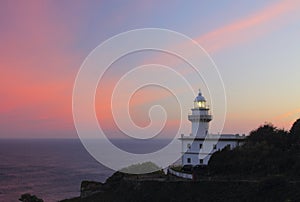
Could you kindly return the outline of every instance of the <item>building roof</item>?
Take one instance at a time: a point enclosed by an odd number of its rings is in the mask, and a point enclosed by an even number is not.
[[[204,140],[227,140],[225,141],[232,140],[243,140],[247,137],[245,135],[233,134],[210,134],[205,137],[206,138],[202,138],[196,137],[191,135],[187,136],[182,135],[180,139],[189,139],[202,140],[206,139]]]

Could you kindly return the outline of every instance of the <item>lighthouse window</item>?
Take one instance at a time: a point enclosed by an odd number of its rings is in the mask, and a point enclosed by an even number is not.
[[[203,159],[200,159],[199,162],[201,164],[203,164]]]
[[[215,143],[213,146],[214,151],[216,148],[217,150],[217,145]]]
[[[191,163],[191,158],[187,158],[187,163]]]
[[[199,148],[201,149],[203,145],[201,144],[199,144]]]
[[[190,149],[191,148],[191,144],[187,144],[187,148]]]
[[[199,101],[201,102],[198,102],[198,107],[200,108],[204,108],[205,107],[205,103],[203,101]]]

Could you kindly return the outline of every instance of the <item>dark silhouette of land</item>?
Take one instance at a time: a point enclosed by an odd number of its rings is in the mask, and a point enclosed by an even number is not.
[[[170,175],[166,175],[160,171],[154,173],[143,175],[131,175],[117,172],[107,179],[106,183],[83,181],[81,187],[81,197],[63,200],[63,202],[121,201],[183,201],[199,201],[203,202],[210,201],[228,201],[232,202],[239,201],[279,201],[283,202],[294,201],[300,201],[300,118],[293,125],[290,131],[279,129],[270,124],[266,124],[251,132],[244,144],[231,150],[227,147],[213,154],[207,166],[193,172],[196,177],[194,181],[178,178]]]

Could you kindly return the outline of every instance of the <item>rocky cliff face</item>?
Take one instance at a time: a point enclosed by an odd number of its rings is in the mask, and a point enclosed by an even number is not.
[[[97,193],[104,192],[105,190],[105,184],[101,183],[102,182],[88,181],[82,181],[81,186],[80,192],[80,196],[81,198],[85,198],[95,194]]]
[[[132,183],[136,184],[136,185],[140,184],[141,181],[154,181],[152,180],[159,181],[165,181],[169,178],[161,171],[162,172],[150,173],[152,174],[136,175],[132,175],[126,174],[119,172],[114,173],[110,178],[109,177],[105,183],[103,183],[92,181],[84,181],[81,183],[81,187],[80,198],[85,199],[83,198],[87,198],[90,196],[100,193],[109,192],[109,191],[118,189],[121,184]]]
[[[117,172],[104,183],[90,182],[86,181],[82,183],[81,192],[81,197],[62,201],[65,202],[96,202],[105,201],[110,202],[119,201],[142,202],[162,201],[166,202],[170,201],[174,202],[189,201],[193,202],[198,201],[204,202],[213,201],[231,202],[250,201],[300,201],[300,183],[286,181],[283,177],[278,177],[256,181],[236,181],[225,180],[203,181],[205,180],[196,181],[180,180],[171,176],[151,175],[140,176],[134,175],[127,175]]]

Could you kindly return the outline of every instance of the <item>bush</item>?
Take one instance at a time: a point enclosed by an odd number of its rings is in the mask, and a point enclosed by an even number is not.
[[[19,200],[19,201],[26,202],[43,202],[43,200],[38,198],[34,195],[33,195],[26,193],[27,194],[22,194],[20,199]]]
[[[216,176],[233,176],[243,178],[255,178],[260,177],[282,175],[294,180],[295,178],[300,179],[300,141],[295,141],[295,133],[300,127],[300,119],[298,119],[293,126],[290,133],[284,130],[277,128],[270,124],[266,124],[251,132],[243,145],[232,150],[226,149],[227,148],[213,154],[209,162],[208,167],[209,173]]]

